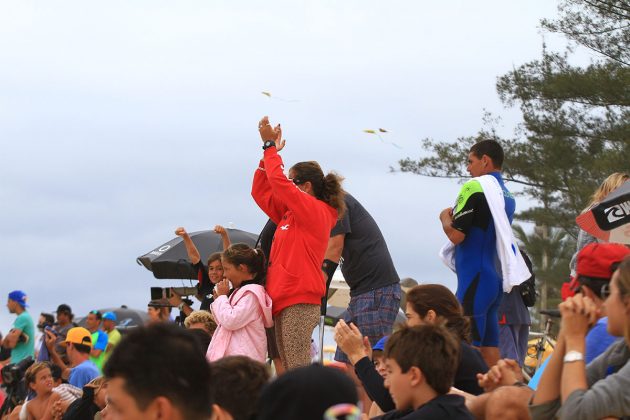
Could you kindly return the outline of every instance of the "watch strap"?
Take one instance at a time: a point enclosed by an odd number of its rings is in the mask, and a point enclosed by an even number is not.
[[[275,147],[276,145],[275,141],[269,140],[270,141],[265,141],[262,147],[263,150],[265,150],[269,148],[270,147]]]
[[[570,363],[579,361],[583,361],[585,360],[584,356],[581,352],[575,351],[569,351],[565,353],[563,360],[564,363]]]

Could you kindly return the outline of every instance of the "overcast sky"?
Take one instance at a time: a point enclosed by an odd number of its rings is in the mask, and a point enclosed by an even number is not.
[[[435,256],[444,239],[437,217],[441,209],[452,204],[459,188],[458,182],[388,172],[401,158],[421,156],[420,138],[450,140],[479,130],[484,108],[503,116],[504,131],[510,133],[519,119],[517,110],[504,110],[495,92],[496,77],[541,54],[540,18],[556,16],[554,0],[505,1],[495,0],[435,2],[423,1],[154,1],[58,2],[0,1],[0,270],[2,293],[21,288],[28,294],[32,313],[54,310],[59,303],[69,303],[79,317],[91,309],[123,304],[145,309],[150,287],[162,284],[134,259],[172,238],[175,227],[182,225],[192,232],[231,222],[239,228],[257,233],[267,219],[250,197],[251,176],[262,153],[256,123],[264,114],[283,125],[287,145],[282,154],[286,164],[317,159],[325,170],[335,170],[346,177],[345,186],[373,215],[385,236],[400,276],[455,287],[455,278]],[[400,149],[361,130],[380,128],[391,131],[382,138],[400,145]],[[15,317],[0,310],[0,329],[5,333]]]

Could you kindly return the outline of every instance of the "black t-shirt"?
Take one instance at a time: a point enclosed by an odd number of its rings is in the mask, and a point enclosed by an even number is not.
[[[351,287],[350,295],[355,296],[369,291],[396,283],[400,281],[384,238],[374,219],[360,203],[351,194],[346,194],[345,202],[347,207],[344,217],[339,220],[331,232],[331,237],[341,234],[345,234],[344,245],[342,254],[343,262],[341,266],[341,270],[347,283]]]
[[[208,270],[201,261],[193,265],[198,274],[198,281],[197,287],[199,295],[203,297],[201,302],[200,309],[208,311],[210,310],[210,306],[214,300],[212,293],[214,286],[209,277]]]
[[[273,240],[277,226],[270,218],[267,222],[261,232],[257,241],[257,246],[260,246],[266,258],[266,261],[268,261]]]
[[[387,413],[382,416],[373,418],[381,420],[420,420],[427,419],[427,420],[438,419],[472,420],[474,418],[465,405],[465,401],[464,397],[457,395],[448,394],[444,395],[439,395],[413,411],[409,410],[403,412],[395,411]]]

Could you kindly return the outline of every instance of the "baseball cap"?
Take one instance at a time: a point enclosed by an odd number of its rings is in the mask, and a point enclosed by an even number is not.
[[[106,312],[102,315],[102,319],[105,320],[117,321],[117,317],[115,313],[113,312]]]
[[[623,245],[611,243],[590,243],[581,250],[577,257],[577,268],[576,266],[577,277],[583,276],[586,277],[604,279],[610,279],[613,273],[612,269],[612,265],[620,262],[630,255],[630,249]]]
[[[377,350],[384,351],[384,348],[388,338],[390,337],[388,336],[384,336],[373,346],[372,350]]]
[[[10,292],[8,296],[9,299],[14,301],[24,308],[29,307],[26,303],[27,296],[23,291],[19,290],[15,290],[15,291]]]
[[[80,327],[74,327],[69,330],[66,336],[65,343],[69,343],[86,345],[92,347],[92,343],[91,334],[86,328]]]
[[[70,306],[66,304],[60,304],[57,308],[56,313],[64,312],[70,314],[72,314],[72,311]]]

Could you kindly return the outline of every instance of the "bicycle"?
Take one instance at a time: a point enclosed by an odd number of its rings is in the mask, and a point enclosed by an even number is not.
[[[528,346],[527,352],[523,366],[523,374],[528,381],[540,367],[540,366],[553,352],[556,342],[551,333],[554,322],[554,318],[559,318],[560,314],[559,310],[553,309],[549,310],[541,310],[539,314],[547,316],[543,332],[530,332],[528,343],[530,343],[534,340],[536,341]]]

